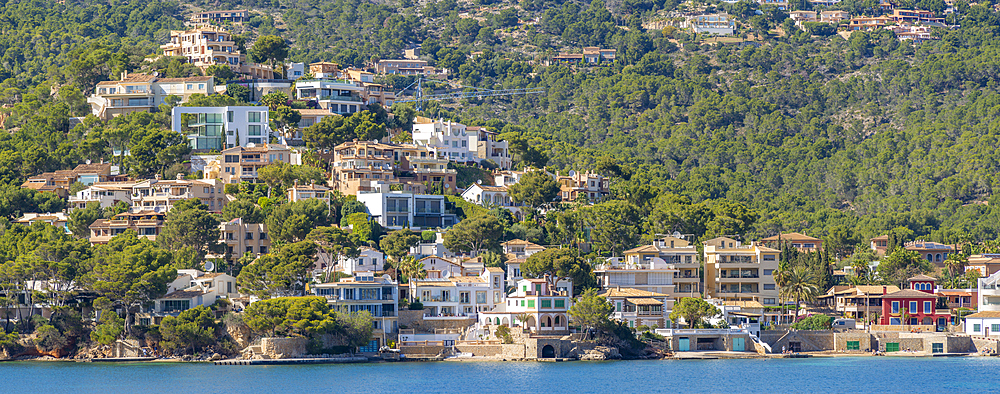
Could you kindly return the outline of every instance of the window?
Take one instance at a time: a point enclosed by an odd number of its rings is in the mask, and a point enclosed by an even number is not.
[[[166,300],[162,302],[162,311],[182,311],[190,309],[190,300]]]
[[[924,304],[924,313],[928,314],[933,313],[932,308],[932,302],[928,301],[925,301]]]
[[[775,290],[775,284],[764,284],[763,287],[764,290]]]
[[[225,162],[228,163],[238,163],[239,161],[239,155],[225,155]]]
[[[764,269],[763,271],[763,275],[768,276],[774,275],[773,274],[774,269]]]
[[[234,112],[232,111],[228,111],[227,114],[227,118],[228,122],[234,122]]]
[[[248,122],[257,123],[261,122],[261,112],[248,112]]]
[[[850,351],[851,350],[860,350],[860,341],[847,341],[846,350]]]
[[[943,353],[943,343],[932,343],[932,353]]]
[[[565,300],[561,299],[555,299],[554,302],[555,308],[565,308]]]
[[[886,347],[885,352],[898,352],[899,350],[899,343],[897,342],[888,342],[890,343],[886,343]]]
[[[762,304],[767,305],[774,305],[776,304],[776,300],[773,298],[764,298]]]
[[[916,313],[918,310],[917,301],[910,301],[909,304],[909,308],[908,312],[911,313]]]
[[[774,255],[764,255],[763,258],[764,261],[775,261],[776,259]]]
[[[534,308],[535,306],[535,300],[527,300],[527,307],[530,308]]]
[[[479,304],[485,304],[487,303],[487,299],[486,292],[484,291],[479,291],[477,292],[476,293],[476,303]]]
[[[261,126],[259,125],[249,125],[248,127],[248,131],[250,136],[260,136],[261,134]]]
[[[198,84],[198,89],[200,90],[205,88],[205,84]]]
[[[973,327],[973,332],[979,333],[980,331],[981,333],[981,324],[974,324]]]
[[[460,292],[460,303],[466,304],[470,303],[470,296],[469,292]]]
[[[249,246],[245,248],[247,253],[251,253],[252,254],[254,249],[253,246]]]
[[[892,301],[891,313],[899,313],[899,301]]]
[[[1000,332],[1000,324],[991,324],[991,331],[995,333],[996,333]]]
[[[544,300],[540,300],[540,307],[543,308],[551,308],[552,306],[551,304],[552,300],[542,299]]]

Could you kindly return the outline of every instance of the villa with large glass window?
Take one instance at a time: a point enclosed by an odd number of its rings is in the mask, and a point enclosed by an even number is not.
[[[229,106],[225,107],[173,107],[172,112],[172,129],[187,136],[192,148],[196,150],[211,150],[220,151],[238,146],[246,147],[250,144],[265,144],[269,142],[272,132],[268,124],[268,108],[252,106]]]
[[[365,311],[371,314],[374,319],[375,338],[383,338],[383,333],[395,333],[398,329],[397,321],[398,315],[397,307],[398,303],[398,283],[387,276],[376,277],[373,271],[355,271],[352,277],[340,279],[336,282],[309,285],[311,291],[314,295],[325,297],[331,308],[343,312],[356,312]]]

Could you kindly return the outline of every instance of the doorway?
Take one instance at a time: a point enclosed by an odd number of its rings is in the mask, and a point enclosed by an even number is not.
[[[542,358],[555,358],[555,354],[554,347],[551,345],[545,345],[542,349]]]

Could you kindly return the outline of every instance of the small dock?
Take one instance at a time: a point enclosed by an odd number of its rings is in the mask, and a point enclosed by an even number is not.
[[[357,363],[369,362],[368,357],[357,357],[325,358],[301,358],[279,359],[254,359],[250,360],[242,359],[232,359],[215,361],[214,365],[286,365],[309,364],[330,364]]]
[[[539,358],[534,361],[543,362],[559,362],[576,361],[576,359],[570,358]]]

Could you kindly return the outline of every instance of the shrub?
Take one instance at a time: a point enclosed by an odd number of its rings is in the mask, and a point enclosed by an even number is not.
[[[68,343],[68,339],[54,326],[50,324],[40,326],[35,332],[36,336],[35,343],[40,350],[49,351],[65,348]]]
[[[421,302],[417,301],[409,304],[408,307],[409,310],[423,310],[424,308],[423,304]]]
[[[495,331],[495,336],[501,339],[502,343],[509,344],[513,343],[513,340],[510,334],[510,329],[506,326],[499,326]]]
[[[826,315],[813,315],[808,317],[807,317],[792,325],[792,328],[798,330],[827,330],[831,329],[834,318]]]

